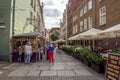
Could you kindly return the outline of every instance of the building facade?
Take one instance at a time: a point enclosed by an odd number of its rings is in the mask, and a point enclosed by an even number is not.
[[[9,60],[9,56],[11,48],[10,45],[10,39],[12,35],[16,35],[18,34],[31,32],[38,31],[38,28],[41,26],[37,24],[40,22],[37,19],[37,12],[40,12],[40,16],[42,16],[43,13],[41,11],[42,8],[37,9],[39,8],[38,7],[41,7],[40,2],[39,0],[1,0],[0,3],[0,26],[3,26],[0,29],[0,40],[1,38],[0,45],[0,60]],[[43,17],[41,17],[40,17],[40,21],[44,22],[43,21]],[[37,6],[38,2],[40,4]]]
[[[118,24],[120,24],[120,14],[119,16],[120,12],[120,9],[119,4],[120,6],[120,1],[118,0],[115,1],[113,0],[108,1],[110,0],[97,0],[96,3],[96,27],[103,30],[114,26]],[[115,37],[117,38],[108,38],[97,40],[97,42],[96,42],[98,46],[100,46],[106,48],[112,48],[110,49],[114,48],[112,49],[119,48],[120,46],[120,37]]]
[[[120,23],[120,6],[119,8],[120,1],[118,0],[116,1],[112,0],[108,1],[110,0],[69,0],[68,3],[67,8],[66,6],[67,14],[67,32],[68,38],[70,37],[81,33],[92,28],[96,28],[99,29],[104,30]],[[120,46],[119,40],[118,36],[117,39],[114,40],[114,38],[103,39],[101,40],[96,40],[96,43],[94,44],[99,45],[99,44],[103,47],[108,47],[109,44],[110,48],[115,48],[116,46]],[[115,46],[111,46],[111,44],[113,45]]]

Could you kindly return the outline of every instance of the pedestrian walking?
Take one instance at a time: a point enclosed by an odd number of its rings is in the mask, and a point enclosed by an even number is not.
[[[30,42],[26,42],[28,43],[25,45],[25,63],[30,63],[32,52],[32,47]]]
[[[47,50],[46,59],[49,60],[49,48],[50,44],[48,44],[46,48],[47,48]]]
[[[22,58],[22,49],[21,45],[18,49],[18,62],[21,62]]]
[[[49,47],[49,53],[48,51],[49,55],[49,58],[50,62],[54,63],[54,47],[52,43]]]
[[[41,47],[39,52],[40,56],[39,54],[40,59],[38,60],[42,60],[43,59],[44,49],[45,48]]]

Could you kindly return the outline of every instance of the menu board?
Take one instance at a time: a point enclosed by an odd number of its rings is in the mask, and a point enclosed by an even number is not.
[[[113,54],[109,54],[108,57],[106,69],[106,80],[120,80],[120,55]]]

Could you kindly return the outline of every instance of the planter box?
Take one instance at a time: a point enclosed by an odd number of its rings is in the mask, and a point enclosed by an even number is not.
[[[84,59],[84,64],[88,66],[89,67],[91,67],[91,64],[88,60]]]
[[[84,62],[84,58],[80,56],[79,55],[79,59],[78,60],[82,62]]]
[[[104,73],[104,63],[98,64],[91,63],[91,68],[97,72],[100,73]]]

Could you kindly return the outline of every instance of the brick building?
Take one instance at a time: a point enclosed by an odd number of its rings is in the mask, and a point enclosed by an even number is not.
[[[95,28],[99,29],[104,30],[110,27],[114,27],[112,26],[116,25],[120,23],[120,9],[119,4],[120,6],[120,1],[118,0],[114,1],[116,0],[69,0],[68,3],[67,8],[66,6],[67,14],[67,32],[68,38],[72,36],[76,35],[85,31],[91,28]],[[106,48],[107,47],[109,46],[109,48],[113,48],[120,47],[120,41],[119,43],[120,38],[109,38],[105,39],[97,40],[96,41],[95,45],[101,46]]]
[[[113,0],[97,0],[96,3],[96,27],[103,30],[114,26],[120,23],[120,9],[119,4],[120,6],[120,0],[115,0],[117,1]],[[95,43],[99,46],[101,46],[107,48],[116,48],[120,47],[120,37],[115,37],[117,38],[110,38],[102,39],[95,41],[98,43]]]

